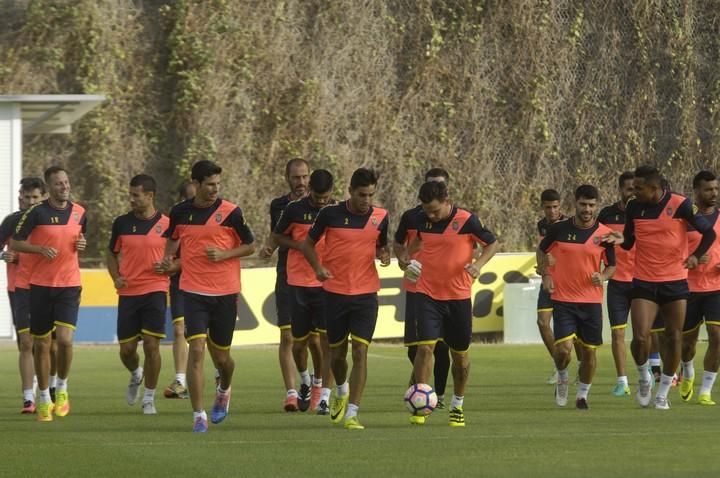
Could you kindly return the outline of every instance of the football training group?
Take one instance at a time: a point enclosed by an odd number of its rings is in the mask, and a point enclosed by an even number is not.
[[[410,387],[404,396],[412,425],[423,425],[435,409],[446,408],[450,427],[465,427],[463,407],[470,363],[468,351],[472,340],[471,285],[499,248],[496,237],[474,213],[455,204],[448,171],[430,168],[418,190],[418,204],[402,214],[394,236],[388,244],[388,211],[372,204],[379,178],[371,169],[354,170],[344,201],[334,199],[334,175],[325,169],[313,170],[306,160],[295,157],[284,168],[289,192],[270,203],[271,232],[257,254],[266,259],[278,251],[275,293],[280,340],[279,364],[287,393],[277,410],[320,414],[349,430],[364,429],[357,415],[367,380],[367,355],[377,321],[379,280],[376,264],[390,267],[392,253],[403,271],[406,306],[404,341],[410,361]],[[583,184],[574,191],[574,212],[566,216],[561,211],[561,194],[550,188],[539,197],[544,216],[538,223],[537,271],[543,279],[538,301],[538,328],[555,366],[552,378],[557,406],[567,407],[573,349],[577,357],[575,408],[585,411],[596,366],[596,350],[602,343],[604,285],[617,375],[613,396],[630,396],[626,364],[625,331],[630,316],[632,327],[631,353],[638,371],[636,402],[641,406],[669,410],[668,391],[680,375],[680,397],[687,402],[694,397],[694,355],[700,327],[705,322],[709,341],[696,403],[715,406],[711,393],[720,361],[720,245],[718,241],[718,181],[711,171],[699,171],[693,181],[693,200],[673,192],[657,167],[643,166],[619,176],[617,201],[601,210],[598,188]],[[130,212],[115,219],[107,251],[107,268],[118,294],[117,331],[121,362],[130,374],[126,400],[129,406],[140,402],[143,414],[157,414],[155,397],[160,373],[160,340],[164,339],[168,291],[174,335],[173,348],[175,379],[162,393],[166,398],[190,398],[193,432],[209,431],[204,398],[204,364],[206,347],[215,369],[216,392],[210,410],[210,423],[221,424],[228,415],[235,366],[231,351],[241,288],[241,258],[256,253],[255,239],[238,206],[220,197],[222,167],[205,159],[192,165],[191,179],[179,188],[179,201],[166,216],[155,205],[157,182],[146,173],[133,177],[128,186]],[[56,165],[45,170],[43,178],[27,177],[20,184],[20,209],[3,220],[0,234],[18,343],[24,414],[35,414],[44,423],[70,414],[69,376],[82,287],[78,255],[85,249],[86,209],[70,200],[70,180],[66,170]],[[446,402],[445,387],[451,373],[453,389]]]

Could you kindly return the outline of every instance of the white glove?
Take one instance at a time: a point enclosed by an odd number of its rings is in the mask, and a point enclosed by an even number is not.
[[[408,265],[405,271],[404,276],[407,280],[414,283],[418,280],[421,274],[422,270],[422,264],[419,262],[413,259]]]

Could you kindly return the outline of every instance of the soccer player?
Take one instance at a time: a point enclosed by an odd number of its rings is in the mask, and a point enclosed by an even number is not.
[[[668,392],[680,361],[683,324],[685,320],[687,299],[689,294],[687,279],[688,270],[697,266],[699,258],[707,252],[716,237],[712,226],[703,215],[694,216],[691,200],[662,187],[660,173],[656,167],[645,165],[637,168],[634,173],[635,198],[627,204],[623,248],[629,250],[635,245],[635,266],[634,270],[631,309],[633,332],[631,351],[639,372],[639,385],[636,398],[641,407],[647,407],[651,400],[651,382],[653,378],[649,370],[650,328],[660,310],[665,326],[665,350],[661,380],[655,396],[655,409],[669,409]],[[687,232],[688,223],[703,236],[697,247],[688,257]]]
[[[683,329],[682,350],[682,380],[680,391],[681,397],[685,402],[690,401],[694,393],[693,389],[695,374],[693,363],[700,326],[704,320],[707,329],[708,345],[704,360],[704,369],[701,386],[698,397],[698,403],[702,405],[716,405],[710,397],[720,363],[720,244],[716,239],[697,267],[688,271],[688,281],[690,296],[687,306],[687,314]],[[719,189],[717,177],[711,171],[701,171],[693,178],[693,186],[695,201],[699,214],[703,216],[713,225],[716,235],[720,235],[720,224],[717,204]],[[688,229],[688,249],[694,251],[701,239],[701,235],[696,231]]]
[[[185,338],[184,307],[183,295],[179,288],[180,278],[182,270],[170,276],[170,304],[173,329],[173,356],[175,371],[175,378],[171,384],[166,387],[163,393],[166,398],[179,398],[184,399],[188,398],[186,375],[188,348]],[[179,203],[195,197],[195,187],[191,181],[184,181],[178,189]],[[176,256],[179,258],[182,252],[178,249]]]
[[[294,360],[303,381],[300,392],[299,409],[304,412],[309,408],[321,415],[329,414],[329,401],[332,378],[330,367],[330,352],[325,321],[325,303],[322,283],[318,281],[312,268],[303,255],[301,248],[311,226],[321,209],[327,205],[336,203],[331,198],[333,187],[333,176],[326,169],[315,170],[310,176],[309,185],[309,195],[290,203],[283,212],[274,230],[273,236],[274,242],[288,249],[287,266],[287,282],[290,287],[290,310]],[[319,334],[322,352],[314,366],[321,373],[313,378],[312,393],[309,384],[309,375],[307,370],[308,354],[308,338],[314,334]],[[325,241],[321,239],[315,246],[318,260],[322,262]]]
[[[157,188],[156,181],[150,175],[140,174],[131,179],[129,187],[130,212],[114,219],[107,257],[108,270],[119,296],[118,307],[117,336],[120,347],[120,359],[131,375],[126,398],[128,405],[134,405],[139,397],[139,389],[144,377],[145,387],[142,403],[142,412],[147,415],[157,414],[154,400],[161,364],[159,345],[161,339],[165,337],[164,328],[169,277],[158,268],[162,261],[166,241],[162,235],[168,229],[169,218],[156,210],[154,202]],[[140,367],[137,350],[140,339],[143,343],[144,366]]]
[[[405,211],[401,217],[399,225],[394,238],[393,249],[399,263],[400,268],[405,271],[410,263],[404,260],[413,260],[418,251],[417,232],[414,228],[413,219],[422,209],[422,205],[418,205],[413,208]],[[417,350],[417,335],[415,309],[416,283],[406,278],[402,281],[405,295],[404,345],[406,346],[409,360],[413,365]],[[435,390],[438,398],[437,409],[445,408],[444,398],[450,366],[450,349],[444,341],[440,340],[436,344],[433,352],[434,358],[434,365],[433,370]],[[432,168],[425,173],[425,182],[432,181],[442,181],[447,184],[449,180],[449,173],[441,168]],[[411,376],[410,382],[415,384],[415,379]]]
[[[277,313],[277,325],[280,330],[280,342],[278,352],[281,372],[286,389],[286,396],[283,406],[287,412],[294,412],[299,410],[299,396],[296,388],[295,375],[296,366],[293,356],[293,341],[289,308],[290,300],[290,288],[287,282],[287,265],[288,249],[284,246],[276,244],[272,234],[286,206],[291,202],[304,197],[307,193],[310,171],[309,163],[301,158],[294,158],[287,162],[285,170],[285,178],[290,190],[288,194],[274,198],[270,205],[270,219],[271,233],[265,245],[260,251],[259,256],[266,259],[270,257],[276,248],[278,249],[278,258],[276,269],[275,297]],[[320,345],[314,334],[308,340],[313,356],[313,364],[320,351]],[[311,384],[310,373],[301,376],[302,383],[309,388]]]
[[[612,230],[596,221],[599,196],[598,190],[592,185],[580,185],[575,192],[575,216],[551,226],[538,248],[537,257],[539,270],[543,278],[543,286],[551,295],[553,306],[554,356],[558,377],[554,397],[558,406],[566,406],[568,398],[568,368],[572,353],[572,346],[574,339],[582,345],[582,352],[578,388],[576,396],[576,409],[589,409],[587,399],[596,367],[596,350],[602,343],[602,317],[603,283],[612,276],[615,269],[614,244],[606,242]],[[549,266],[547,260],[549,252],[553,255],[556,264]],[[602,261],[608,264],[601,270]]]
[[[21,260],[29,262],[30,306],[30,332],[33,337],[34,361],[39,390],[37,413],[39,421],[53,421],[53,412],[59,417],[66,417],[70,411],[70,405],[67,384],[73,356],[73,338],[78,316],[81,290],[81,282],[78,253],[87,247],[84,235],[86,224],[85,208],[70,201],[70,183],[66,170],[58,166],[52,166],[44,171],[44,178],[49,194],[49,198],[28,209],[19,222],[11,243],[11,248],[24,254]],[[57,380],[56,403],[52,404],[49,387],[51,336],[54,328],[56,333],[57,347]]]
[[[614,274],[607,284],[607,307],[611,331],[612,350],[617,376],[617,382],[611,394],[619,398],[630,394],[626,368],[626,355],[625,334],[630,308],[633,270],[634,266],[634,249],[627,251],[621,248],[615,248],[616,262],[616,269]],[[626,205],[634,194],[633,179],[633,173],[628,171],[621,174],[618,179],[619,200],[615,203],[602,209],[598,216],[598,221],[613,230],[623,232],[625,220]]]
[[[429,181],[420,186],[418,197],[422,208],[412,219],[421,246],[414,259],[420,264],[411,276],[416,277],[415,318],[417,333],[417,351],[414,362],[413,375],[417,383],[428,383],[431,374],[434,348],[441,338],[448,346],[452,356],[453,395],[450,406],[449,425],[453,427],[465,427],[463,406],[470,365],[468,352],[472,334],[471,283],[480,275],[482,267],[493,257],[498,247],[495,236],[485,228],[474,214],[453,204],[449,197],[447,185],[443,182]],[[421,425],[426,421],[424,416],[410,416],[411,423]],[[482,246],[482,253],[473,261],[475,244]],[[402,257],[403,262],[408,262],[408,257]]]
[[[231,394],[231,383],[235,365],[230,353],[237,314],[237,299],[241,288],[240,279],[241,264],[239,258],[254,253],[254,238],[244,219],[241,208],[219,197],[222,168],[211,161],[201,159],[192,166],[191,177],[196,189],[194,200],[185,201],[173,207],[170,214],[170,225],[164,236],[168,238],[165,250],[165,256],[160,271],[168,271],[172,266],[178,247],[182,248],[180,289],[184,295],[186,336],[189,343],[188,364],[188,382],[191,402],[193,410],[193,432],[207,432],[208,427],[203,398],[204,376],[204,360],[206,344],[215,366],[220,371],[220,380],[211,414],[211,422],[221,423],[228,414]]]
[[[23,406],[20,413],[26,414],[35,413],[36,403],[33,387],[34,370],[32,344],[33,340],[30,334],[29,297],[29,285],[22,289],[16,289],[16,282],[21,254],[9,248],[1,255],[6,264],[8,295],[16,334],[19,353],[19,368],[23,398]],[[8,245],[19,221],[26,210],[30,207],[46,198],[45,184],[41,178],[30,177],[21,179],[20,197],[20,210],[7,216],[0,226],[0,248]],[[21,301],[20,313],[16,313],[16,309]],[[17,296],[22,296],[18,301]]]
[[[371,205],[376,190],[377,178],[374,172],[363,167],[354,171],[350,181],[349,199],[336,205],[327,206],[319,212],[302,246],[305,257],[312,267],[325,292],[327,336],[331,350],[331,368],[337,385],[336,393],[331,402],[330,415],[332,423],[339,423],[344,420],[345,429],[364,429],[356,417],[367,378],[367,354],[377,321],[378,305],[377,292],[381,286],[374,259],[379,258],[383,266],[390,265],[390,254],[387,244],[388,215],[386,210]],[[350,387],[347,381],[348,361],[347,363],[348,335],[352,335],[352,350],[353,366],[350,375]],[[324,236],[325,244],[322,264],[314,247]]]

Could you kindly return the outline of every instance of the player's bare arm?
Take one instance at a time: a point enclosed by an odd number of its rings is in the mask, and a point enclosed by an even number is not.
[[[273,233],[272,236],[273,240],[277,245],[286,247],[292,249],[301,250],[302,246],[302,242],[293,240],[290,236],[285,235],[281,234]]]
[[[31,244],[26,240],[18,241],[20,240],[10,239],[10,247],[15,251],[25,253],[39,254],[50,260],[54,259],[58,255],[58,251],[54,248],[50,247],[35,245]]]
[[[309,235],[302,244],[301,250],[304,256],[315,272],[317,279],[321,281],[324,281],[333,277],[332,273],[326,269],[320,264],[315,247],[315,242]]]

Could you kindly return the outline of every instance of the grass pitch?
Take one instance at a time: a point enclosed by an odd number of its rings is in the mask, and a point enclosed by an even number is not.
[[[552,368],[543,346],[475,345],[471,348],[472,368],[465,404],[467,427],[453,430],[447,424],[447,411],[436,411],[423,428],[410,426],[402,401],[410,368],[402,346],[373,345],[370,350],[368,386],[359,412],[365,431],[348,431],[332,425],[327,417],[299,413],[287,414],[281,409],[284,395],[274,347],[233,349],[237,366],[229,417],[204,435],[191,434],[192,418],[189,400],[157,398],[158,416],[143,416],[139,404],[131,408],[124,402],[128,374],[121,366],[115,346],[77,346],[69,386],[72,408],[70,416],[39,424],[33,416],[21,415],[16,350],[10,345],[0,347],[0,376],[4,377],[0,397],[0,476],[110,476],[395,476],[615,476],[717,476],[720,408],[681,402],[677,388],[671,391],[671,411],[638,408],[632,397],[616,398],[609,393],[614,383],[614,369],[609,345],[600,349],[598,373],[589,396],[590,410],[561,409],[554,406],[553,387],[543,383]],[[170,346],[163,346],[162,388],[174,378]],[[695,372],[700,377],[705,346],[700,344]],[[207,380],[206,404],[211,407],[212,384]],[[637,373],[631,368],[630,379],[633,392]]]

